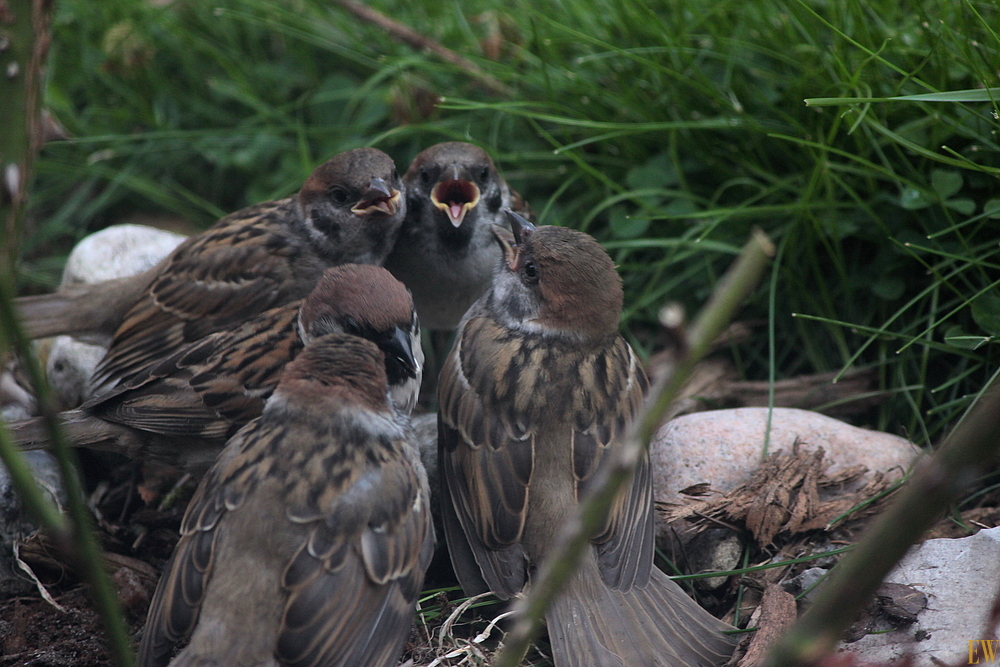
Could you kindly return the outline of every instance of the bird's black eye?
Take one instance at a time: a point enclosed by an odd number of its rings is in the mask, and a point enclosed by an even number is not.
[[[428,169],[424,168],[420,168],[420,177],[422,182],[426,184],[431,181],[431,175]]]
[[[340,204],[345,204],[348,200],[348,193],[344,189],[340,188],[334,188],[330,191],[330,195],[334,202]]]
[[[394,182],[398,180],[398,176],[397,171],[395,168],[392,171],[391,176],[391,180]]]
[[[488,166],[481,167],[480,176],[480,180],[484,182],[487,180],[490,174],[490,170]]]
[[[536,284],[538,281],[538,272],[532,261],[527,261],[522,268],[522,273],[527,284]]]

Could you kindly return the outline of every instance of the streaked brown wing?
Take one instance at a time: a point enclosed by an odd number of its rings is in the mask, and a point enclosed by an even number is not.
[[[276,387],[281,371],[303,348],[296,329],[300,301],[265,312],[231,331],[217,332],[185,347],[120,384],[111,393],[88,402],[83,408],[104,419],[161,435],[225,440],[246,423],[260,414],[264,403]]]
[[[317,498],[335,498],[334,503],[294,503],[287,514],[297,523],[311,521],[311,532],[284,572],[282,584],[289,594],[279,633],[276,656],[282,664],[301,666],[342,665],[394,666],[412,623],[415,605],[433,552],[434,539],[425,484],[408,461],[396,459],[352,477],[335,493],[319,493]],[[364,470],[363,463],[356,461],[352,470]]]
[[[480,590],[483,583],[502,599],[520,592],[525,582],[525,557],[519,542],[525,524],[529,484],[534,463],[534,432],[519,428],[525,421],[486,409],[483,393],[493,391],[512,359],[474,359],[475,351],[499,350],[498,339],[506,333],[486,318],[472,318],[461,330],[441,373],[439,392],[439,453],[443,491],[442,513],[453,563],[467,594]],[[486,367],[493,376],[474,385],[469,376],[486,372]],[[467,562],[470,552],[476,563]],[[482,574],[477,579],[475,564]]]
[[[244,496],[220,485],[218,472],[214,468],[205,476],[188,505],[181,527],[181,537],[162,575],[151,603],[139,649],[138,665],[167,665],[176,647],[188,640],[195,628],[215,561],[215,548],[219,525],[226,512],[238,508]],[[232,440],[233,447],[241,447],[259,436],[260,422],[256,421]]]
[[[600,352],[588,356],[578,366],[580,391],[575,400],[575,427],[572,432],[572,448],[578,500],[583,498],[596,473],[622,442],[629,426],[641,407],[648,384],[639,360],[623,338],[617,337],[613,343]],[[651,480],[648,456],[643,456],[629,485],[611,509],[604,527],[593,539],[603,580],[611,587],[618,590],[630,590],[633,585],[646,586],[653,557],[653,512]],[[595,388],[591,393],[584,388]]]
[[[187,344],[214,332],[236,325],[270,308],[306,296],[320,275],[321,267],[316,267],[315,275],[295,275],[291,267],[304,264],[297,259],[306,251],[292,236],[281,232],[280,218],[295,215],[294,200],[288,199],[246,209],[221,220],[213,228],[181,244],[143,298],[131,309],[115,333],[111,347],[95,372],[95,384],[108,386],[131,376]]]
[[[455,569],[467,593],[487,587],[500,597],[514,595],[524,585],[525,559],[519,543],[525,523],[530,479],[534,463],[536,426],[548,420],[567,423],[566,439],[580,499],[622,438],[641,405],[648,382],[633,351],[620,336],[596,350],[580,350],[576,344],[547,341],[509,331],[485,317],[467,320],[441,373],[439,397],[439,453],[441,469],[444,524]],[[644,459],[626,492],[611,509],[607,521],[592,540],[606,584],[625,591],[648,580],[653,552],[651,481],[648,460]],[[467,562],[471,553],[482,576]]]

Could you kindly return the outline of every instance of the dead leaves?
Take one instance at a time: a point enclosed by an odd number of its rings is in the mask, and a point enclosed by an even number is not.
[[[824,448],[807,451],[796,441],[791,454],[786,455],[779,451],[767,457],[755,471],[748,482],[726,494],[711,494],[706,485],[699,485],[683,490],[689,497],[677,505],[661,505],[659,509],[667,522],[685,519],[698,525],[742,523],[762,548],[769,545],[779,533],[795,534],[818,529],[831,529],[848,518],[856,519],[876,513],[884,497],[877,498],[891,486],[882,473],[874,473],[869,481],[860,488],[861,479],[868,471],[863,465],[854,466],[832,474],[827,473],[830,463],[824,462]]]

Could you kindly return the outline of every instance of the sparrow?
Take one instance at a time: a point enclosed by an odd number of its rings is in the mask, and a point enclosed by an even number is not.
[[[575,229],[534,225],[508,211],[512,232],[493,226],[504,259],[487,293],[472,306],[459,325],[454,346],[442,369],[439,387],[439,455],[443,524],[452,564],[467,595],[490,591],[503,600],[516,596],[532,579],[604,464],[620,446],[643,403],[648,383],[639,358],[618,331],[623,299],[622,284],[611,258],[593,238]],[[681,588],[653,566],[653,504],[649,460],[644,455],[630,483],[595,534],[581,564],[546,617],[556,667],[713,666],[727,661],[735,643],[722,632],[728,628],[684,594]]]
[[[533,215],[521,196],[511,189],[498,172],[490,156],[481,148],[464,142],[448,142],[431,146],[416,156],[403,177],[407,200],[407,211],[398,240],[384,265],[412,291],[417,310],[424,327],[429,330],[453,330],[469,307],[489,286],[494,268],[501,258],[490,229],[492,224],[509,226],[501,211],[509,207],[533,220]]]
[[[265,312],[230,330],[217,332],[188,345],[122,382],[109,392],[88,400],[78,409],[62,413],[67,438],[74,445],[117,452],[132,458],[150,458],[198,471],[211,464],[228,438],[260,413],[277,384],[282,370],[312,340],[329,333],[348,333],[371,341],[383,352],[391,399],[404,414],[409,414],[417,400],[423,367],[418,320],[408,290],[381,266],[348,264],[328,269],[307,298]],[[9,424],[15,441],[24,449],[48,446],[47,431],[39,418]]]
[[[169,256],[152,268],[134,276],[88,285],[73,286],[52,295],[19,298],[17,304],[27,329],[34,338],[67,333],[87,342],[110,344],[110,349],[97,367],[93,382],[94,391],[103,391],[184,345],[214,332],[237,325],[258,314],[306,296],[327,267],[346,263],[381,264],[394,244],[405,213],[405,196],[392,159],[375,148],[359,148],[339,154],[314,170],[294,197],[254,205],[225,217],[205,231],[182,242]]]
[[[395,666],[409,631],[434,543],[427,482],[405,417],[388,398],[384,356],[372,342],[344,334],[329,334],[313,339],[285,371],[260,416],[230,438],[219,459],[202,480],[185,513],[179,541],[154,593],[139,649],[138,665],[210,665]],[[184,646],[171,662],[171,654]]]

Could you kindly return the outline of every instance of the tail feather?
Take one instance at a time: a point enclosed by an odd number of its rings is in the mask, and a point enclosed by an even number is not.
[[[564,594],[557,599],[546,619],[556,667],[715,667],[728,661],[736,641],[723,633],[729,626],[714,618],[686,595],[683,590],[654,567],[647,587],[626,592],[615,591],[604,585],[593,561],[587,561],[573,578]]]
[[[125,426],[106,421],[89,415],[81,410],[69,410],[60,414],[64,435],[67,442],[73,446],[128,454],[141,451],[144,444],[137,431]],[[13,421],[6,424],[17,446],[23,450],[51,449],[51,443],[48,430],[42,418],[36,417],[28,419]]]
[[[135,276],[110,280],[92,284],[83,284],[67,286],[52,294],[17,298],[15,302],[28,335],[34,339],[58,335],[72,335],[85,342],[106,345],[130,309],[149,285],[149,281]]]

